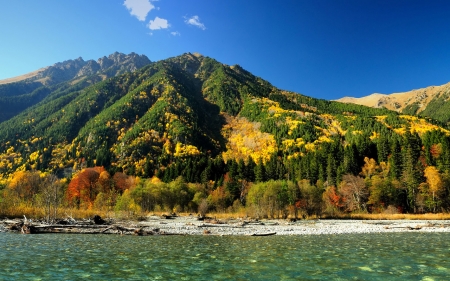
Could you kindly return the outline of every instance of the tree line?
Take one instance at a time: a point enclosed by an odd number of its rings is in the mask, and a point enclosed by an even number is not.
[[[242,212],[258,217],[316,216],[356,212],[372,213],[389,212],[404,213],[447,212],[450,208],[450,138],[439,131],[432,131],[421,136],[407,132],[402,136],[390,138],[381,137],[372,143],[358,142],[345,146],[328,143],[300,158],[288,158],[281,153],[276,153],[267,162],[255,162],[252,158],[224,161],[220,155],[214,158],[203,156],[182,158],[174,161],[167,167],[156,171],[151,178],[141,178],[120,172],[110,173],[103,167],[83,168],[68,180],[61,180],[56,175],[32,171],[16,171],[10,179],[3,179],[0,185],[2,210],[22,206],[40,206],[46,208],[45,216],[50,217],[57,208],[64,207],[92,209],[133,213],[157,211],[203,212],[207,211],[228,212]]]

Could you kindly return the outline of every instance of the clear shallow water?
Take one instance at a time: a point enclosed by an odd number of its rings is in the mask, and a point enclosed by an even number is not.
[[[384,234],[249,237],[213,236],[151,236],[145,237],[102,235],[34,235],[0,234],[0,280],[196,280],[380,280],[450,280],[450,233],[396,233]]]

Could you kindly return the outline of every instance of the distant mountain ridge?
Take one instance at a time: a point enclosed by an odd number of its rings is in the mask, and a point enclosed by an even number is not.
[[[16,77],[0,80],[0,85],[23,81],[32,82],[40,82],[44,85],[51,85],[73,79],[96,74],[100,74],[106,72],[109,76],[113,76],[128,72],[134,71],[152,62],[144,55],[139,55],[133,52],[127,55],[122,53],[116,52],[107,57],[103,56],[97,60],[84,60],[80,57],[76,59],[56,63],[51,66],[45,67],[27,74]]]
[[[132,72],[152,62],[144,55],[138,55],[135,53],[131,53],[128,55],[116,52],[107,57],[105,56],[96,60],[98,61],[92,60],[85,61],[80,57],[74,60],[68,60],[63,62],[57,63],[52,66],[48,67],[35,77],[39,79],[44,79],[43,83],[45,84],[50,82],[52,84],[66,81],[72,79],[98,74],[106,74],[107,77],[110,77],[122,74],[126,72]],[[44,80],[50,77],[50,81]]]
[[[84,87],[111,77],[136,70],[152,62],[144,55],[139,55],[135,53],[131,53],[127,55],[116,52],[107,57],[105,56],[96,60],[90,60],[84,61],[81,57],[77,59],[56,63],[55,64],[24,75],[3,80],[0,80],[0,123],[14,116],[23,110],[39,102],[49,94],[78,83],[80,87]]]
[[[385,108],[402,113],[413,115],[421,115],[433,118],[443,122],[450,122],[450,104],[449,100],[450,96],[450,82],[440,86],[433,86],[401,93],[385,94],[372,94],[361,98],[347,97],[336,100],[339,102],[352,103],[377,108]]]

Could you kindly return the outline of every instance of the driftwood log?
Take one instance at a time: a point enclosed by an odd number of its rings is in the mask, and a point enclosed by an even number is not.
[[[252,236],[269,236],[276,235],[276,232],[272,232],[270,233],[256,233],[249,235]]]
[[[409,226],[386,226],[383,228],[388,229],[400,229],[417,230],[421,230],[423,226],[417,226],[413,227]]]
[[[24,234],[50,234],[48,233],[59,234],[63,233],[70,234],[109,234],[132,235],[144,236],[153,235],[172,235],[174,234],[159,231],[159,229],[147,229],[143,227],[138,228],[134,228],[126,227],[119,225],[85,225],[81,224],[71,225],[64,225],[60,224],[46,225],[38,224],[40,225],[27,224],[23,224],[19,223],[6,228],[10,230],[10,231],[23,233]]]
[[[158,229],[151,229],[144,227],[129,227],[118,224],[112,224],[104,220],[99,216],[95,216],[93,220],[82,221],[80,222],[70,218],[70,220],[58,220],[57,223],[52,224],[48,224],[40,222],[33,222],[25,218],[24,220],[7,220],[3,222],[6,229],[12,232],[27,234],[47,234],[52,233],[56,234],[60,233],[73,234],[108,234],[131,235],[145,236],[152,235],[174,235],[174,234],[165,232]]]

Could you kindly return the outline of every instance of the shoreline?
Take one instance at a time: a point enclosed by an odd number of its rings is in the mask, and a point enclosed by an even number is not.
[[[450,220],[341,220],[333,219],[299,220],[295,222],[290,222],[286,220],[269,219],[265,220],[248,220],[236,219],[222,220],[206,219],[202,221],[192,216],[176,216],[168,218],[156,216],[149,216],[143,221],[133,221],[129,220],[117,221],[106,224],[96,224],[89,220],[89,224],[58,224],[48,225],[41,223],[25,224],[21,221],[6,220],[0,221],[0,232],[31,233],[50,233],[109,234],[132,235],[208,235],[231,236],[257,236],[280,235],[315,235],[338,234],[394,233],[403,232],[425,233],[436,232],[450,232]],[[11,227],[17,225],[25,225],[29,232],[22,230],[25,228]]]

